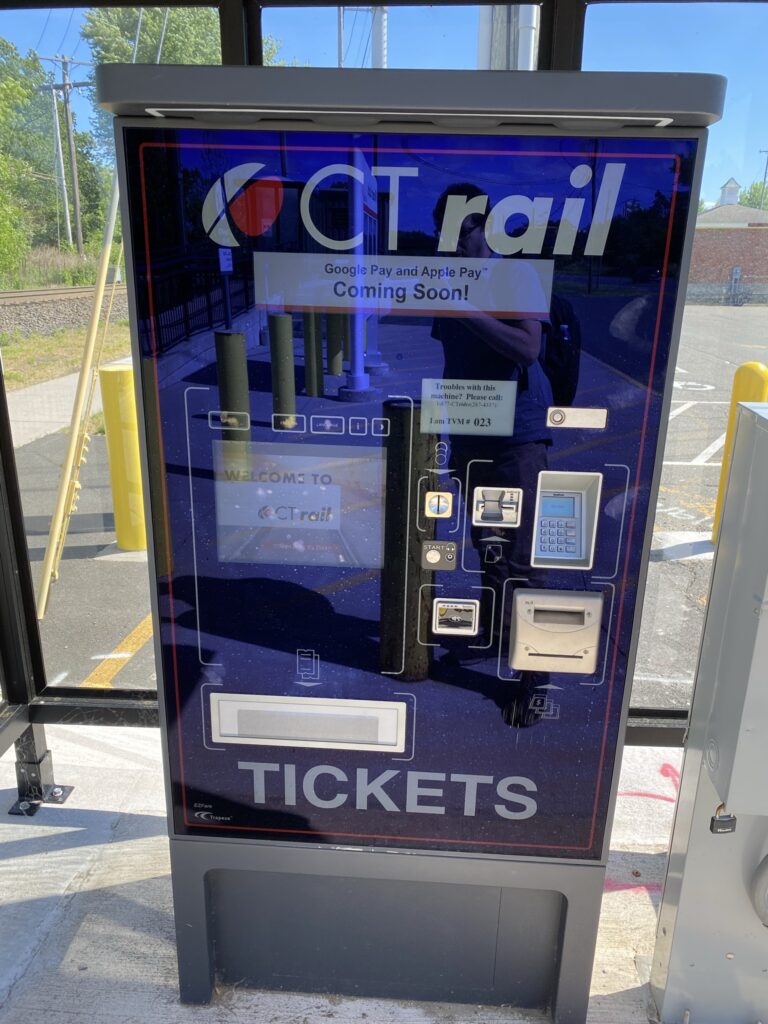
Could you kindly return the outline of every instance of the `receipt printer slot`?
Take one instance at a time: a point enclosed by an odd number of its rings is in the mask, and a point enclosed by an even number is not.
[[[546,591],[520,588],[514,594],[512,632],[509,665],[515,671],[547,671],[580,674],[592,674],[596,671],[604,597],[598,592]]]
[[[533,616],[533,621],[534,625],[548,625],[553,624],[568,625],[579,628],[584,626],[586,614],[584,610],[574,610],[539,608],[534,607]]]

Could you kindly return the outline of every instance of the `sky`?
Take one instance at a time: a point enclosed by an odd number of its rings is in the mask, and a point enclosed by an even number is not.
[[[588,8],[583,61],[584,70],[708,72],[724,75],[728,80],[724,120],[711,128],[701,196],[710,204],[719,200],[720,186],[732,176],[743,186],[764,179],[768,146],[768,121],[765,98],[768,93],[768,62],[764,57],[768,28],[768,3],[595,3]],[[388,31],[388,66],[476,68],[478,9],[469,7],[427,8],[389,8]],[[281,58],[313,66],[336,66],[338,57],[337,8],[307,10],[271,8],[264,11],[264,31],[281,40]],[[0,34],[24,53],[33,48],[41,56],[65,55],[84,62],[90,59],[88,44],[79,36],[83,10],[42,10],[0,11]],[[371,19],[367,13],[346,11],[343,56],[346,67],[370,63]],[[86,96],[73,96],[73,108],[80,127],[87,125],[91,112]],[[73,80],[85,78],[88,67],[73,68]]]

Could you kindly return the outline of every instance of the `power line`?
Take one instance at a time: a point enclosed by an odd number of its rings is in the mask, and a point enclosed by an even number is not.
[[[65,59],[67,59],[71,65],[79,66],[94,67],[96,66],[95,62],[74,60],[71,56]],[[38,60],[56,63],[61,63],[62,57],[60,56],[49,57],[36,54]]]
[[[64,35],[59,45],[58,50],[63,50],[65,41],[70,29],[74,15],[75,9],[73,8],[70,13],[70,15]]]
[[[367,56],[368,48],[370,44],[373,28],[373,22],[374,14],[372,9],[371,15],[372,14],[368,35],[366,42],[362,60],[360,64],[361,68],[365,66],[365,61]]]
[[[52,13],[53,8],[49,8],[43,28],[41,32],[40,37],[34,49],[36,51],[38,50],[41,44],[50,20]]]
[[[347,57],[348,57],[354,35],[355,27],[356,22],[358,13],[358,8],[354,8],[354,13],[353,22],[350,30],[346,49],[343,55],[343,59],[346,64]]]

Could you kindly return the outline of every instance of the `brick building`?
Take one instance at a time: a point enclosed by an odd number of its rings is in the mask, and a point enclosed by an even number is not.
[[[687,296],[688,302],[717,303],[768,302],[768,211],[738,204],[739,184],[732,178],[722,186],[720,201],[715,207],[700,214],[696,222]]]

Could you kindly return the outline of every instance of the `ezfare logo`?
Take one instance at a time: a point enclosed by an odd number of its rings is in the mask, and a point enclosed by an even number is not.
[[[498,255],[543,255],[546,236],[556,201],[556,197],[510,194],[492,203],[489,195],[448,197],[438,238],[437,253],[455,253],[462,224],[467,216],[477,213],[485,218],[485,233],[489,248]],[[278,218],[283,204],[283,185],[277,177],[257,177],[265,165],[251,162],[233,168],[216,181],[207,194],[202,211],[203,225],[211,240],[222,246],[235,247],[240,244],[233,232],[233,226],[246,236],[255,237],[266,234]],[[550,255],[573,255],[579,233],[589,225],[584,246],[584,256],[603,255],[626,167],[625,163],[606,162],[600,176],[591,219],[585,214],[586,198],[569,195],[564,201]],[[331,179],[347,179],[351,188],[356,181],[366,195],[370,190],[369,181],[362,169],[349,164],[334,163],[319,169],[309,178],[300,194],[299,211],[302,223],[310,237],[329,250],[343,252],[359,249],[365,240],[362,230],[343,238],[332,238],[324,233],[313,217],[312,199],[317,190]],[[389,196],[386,246],[390,252],[397,252],[403,180],[418,178],[419,168],[375,165],[370,170],[376,180],[382,179]],[[570,171],[568,181],[571,190],[592,192],[593,168],[581,163]],[[516,227],[514,236],[507,231],[512,218]],[[527,221],[524,231],[518,231],[521,216]]]

